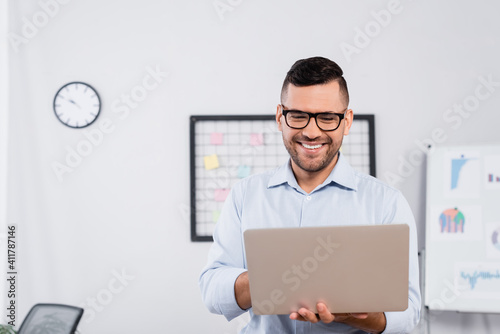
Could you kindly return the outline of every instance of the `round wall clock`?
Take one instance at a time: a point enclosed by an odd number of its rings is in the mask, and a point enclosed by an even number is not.
[[[94,88],[87,84],[82,82],[70,82],[60,88],[56,94],[54,99],[53,106],[54,111],[58,119],[67,126],[73,128],[83,128],[88,126],[96,120],[100,112],[101,106],[101,102],[99,96]]]

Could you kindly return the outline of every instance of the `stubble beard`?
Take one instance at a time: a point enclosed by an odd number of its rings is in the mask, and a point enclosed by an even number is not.
[[[307,172],[318,172],[328,167],[333,160],[337,155],[342,142],[338,143],[333,143],[333,141],[328,137],[327,145],[329,145],[328,149],[325,153],[319,160],[311,160],[306,157],[300,157],[298,152],[295,147],[295,145],[300,145],[295,137],[291,141],[287,141],[283,138],[284,145],[290,156],[293,162],[301,169]]]

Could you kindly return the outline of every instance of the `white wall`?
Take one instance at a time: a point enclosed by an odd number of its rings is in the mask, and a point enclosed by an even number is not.
[[[27,0],[9,3],[10,32],[24,38],[20,44],[10,44],[9,172],[8,221],[20,225],[19,321],[35,302],[56,302],[86,306],[86,313],[80,327],[80,333],[120,333],[168,331],[182,333],[232,333],[242,322],[226,323],[223,317],[209,314],[202,304],[196,280],[205,263],[209,244],[189,242],[189,222],[185,212],[189,204],[188,117],[192,114],[273,114],[284,75],[295,60],[320,54],[337,61],[344,69],[351,93],[351,106],[356,113],[376,113],[377,167],[380,178],[392,177],[409,200],[418,222],[420,248],[424,247],[425,169],[416,141],[426,140],[440,127],[446,138],[442,144],[500,142],[498,135],[500,87],[494,86],[489,97],[453,122],[444,119],[448,109],[467,100],[481,82],[479,78],[491,76],[495,82],[500,82],[498,3],[491,1],[402,1],[395,7],[392,1],[351,2],[347,1],[232,1],[224,0],[168,1]],[[102,114],[88,130],[73,130],[58,123],[51,108],[55,92],[69,81],[84,81],[97,88],[103,103]],[[491,333],[482,316],[445,313],[432,318],[431,332]],[[123,96],[137,91],[151,69],[161,72],[158,86],[125,115]],[[70,152],[86,144],[88,134],[96,136],[92,151],[58,179],[52,164],[65,164]],[[214,5],[223,3],[233,9],[219,15]],[[98,130],[106,119],[111,130],[100,137]],[[372,37],[363,39],[358,31],[368,29]],[[388,8],[394,12],[388,17],[379,13]],[[116,280],[117,272],[124,271],[125,279]],[[500,324],[499,316],[491,316],[491,323]],[[42,6],[49,13],[45,23]],[[377,24],[375,11],[383,23]],[[40,27],[29,27],[35,20]]]

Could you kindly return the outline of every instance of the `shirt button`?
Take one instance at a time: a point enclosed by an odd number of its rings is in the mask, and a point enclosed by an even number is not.
[[[309,202],[312,198],[311,196],[307,196],[306,198]]]

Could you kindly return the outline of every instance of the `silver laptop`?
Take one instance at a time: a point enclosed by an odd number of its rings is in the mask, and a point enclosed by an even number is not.
[[[290,314],[303,306],[317,313],[316,302],[323,301],[332,313],[353,313],[403,311],[408,308],[409,244],[409,226],[405,224],[383,225],[251,229],[244,232],[245,247],[253,312],[258,315],[273,314]]]

